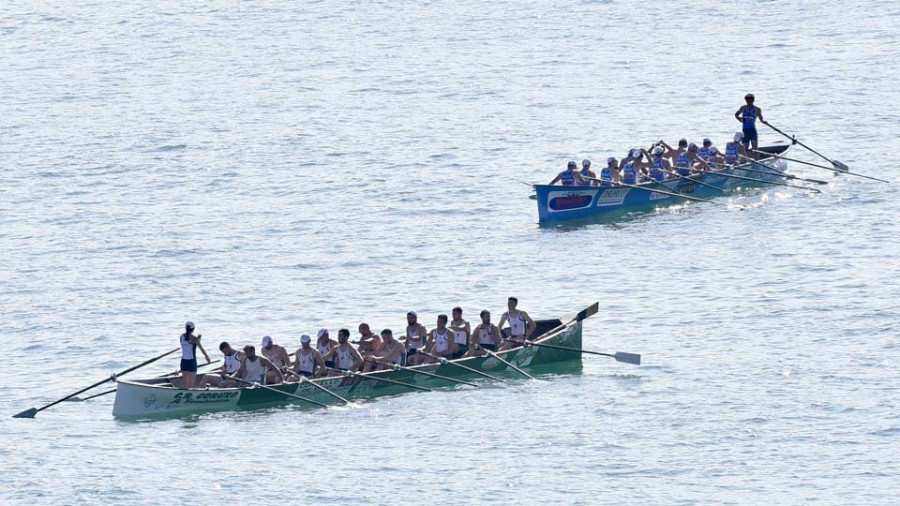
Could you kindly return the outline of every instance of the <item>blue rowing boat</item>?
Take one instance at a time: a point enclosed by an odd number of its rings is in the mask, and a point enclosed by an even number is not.
[[[543,185],[534,185],[539,215],[539,223],[543,225],[564,221],[584,219],[601,220],[618,218],[627,213],[653,210],[660,207],[684,204],[687,200],[673,194],[683,194],[689,197],[708,198],[723,195],[713,189],[683,178],[675,178],[661,183],[645,182],[634,187],[616,186],[603,187]],[[764,181],[783,181],[781,174],[787,169],[787,162],[773,157],[763,158],[759,160],[719,171],[689,176],[695,180],[726,191],[765,185]],[[775,154],[782,154],[788,151],[790,144],[761,147],[760,151]],[[759,180],[755,181],[730,177],[728,175]]]

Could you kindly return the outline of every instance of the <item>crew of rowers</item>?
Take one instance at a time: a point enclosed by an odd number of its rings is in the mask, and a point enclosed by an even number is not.
[[[242,387],[249,383],[274,384],[312,378],[343,374],[347,371],[362,372],[390,369],[396,366],[411,366],[486,354],[485,350],[501,351],[523,345],[537,329],[535,323],[526,312],[517,309],[518,300],[511,296],[497,326],[491,322],[491,313],[486,310],[481,311],[479,324],[472,329],[459,306],[452,309],[452,320],[443,314],[437,316],[435,327],[430,331],[419,322],[415,310],[406,314],[407,324],[404,335],[398,339],[389,328],[382,330],[380,335],[373,332],[367,322],[358,325],[359,339],[351,342],[349,329],[339,329],[336,341],[332,339],[328,329],[320,329],[314,346],[309,335],[300,336],[300,347],[291,355],[269,336],[263,336],[259,353],[253,345],[244,346],[242,351],[235,350],[228,342],[222,342],[219,347],[225,358],[218,375],[206,374],[198,386],[196,379],[197,363],[195,349],[200,348],[209,364],[209,356],[203,348],[199,336],[193,334],[195,324],[188,322],[180,339],[182,350],[181,372],[185,387]],[[500,328],[508,322],[509,328],[505,337]]]
[[[648,180],[663,181],[726,168],[744,163],[744,159],[755,158],[743,141],[744,136],[743,132],[736,132],[732,142],[727,142],[723,154],[708,138],[704,139],[701,147],[684,139],[679,140],[677,147],[673,147],[661,140],[651,146],[649,150],[644,148],[632,148],[622,160],[611,157],[607,159],[607,166],[600,170],[599,176],[591,170],[591,162],[585,158],[579,171],[576,161],[570,161],[565,171],[559,173],[549,184],[552,185],[558,182],[565,186],[596,186],[607,187],[620,184],[632,185]]]

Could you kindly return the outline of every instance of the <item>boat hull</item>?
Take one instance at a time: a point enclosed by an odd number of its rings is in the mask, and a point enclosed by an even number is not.
[[[113,410],[114,417],[121,419],[140,419],[174,417],[216,411],[254,409],[275,405],[294,403],[311,407],[315,406],[263,388],[183,389],[174,388],[165,378],[137,381],[119,380]],[[581,369],[582,322],[580,321],[543,336],[535,342],[573,348],[579,351],[569,351],[531,346],[500,352],[500,356],[519,367],[537,372],[573,372]],[[345,398],[359,400],[417,391],[410,387],[379,382],[358,375],[329,377],[313,380],[318,384]],[[380,371],[366,374],[426,388],[454,388],[460,384],[407,371]],[[511,378],[521,376],[497,359],[489,356],[459,359],[453,362],[493,375]],[[307,382],[276,385],[271,388],[326,404],[335,404],[341,402]],[[443,376],[470,381],[490,381],[476,374],[448,363],[418,366],[413,368]],[[550,328],[562,326],[560,320],[545,320],[538,323]]]
[[[535,185],[540,225],[580,219],[614,219],[630,212],[648,211],[660,207],[685,204],[686,200],[676,196],[650,191],[654,189],[700,198],[711,198],[722,196],[721,192],[685,179],[671,179],[660,184],[647,182],[638,185],[648,190],[624,187],[569,187],[553,185]],[[720,188],[727,192],[749,187],[762,186],[766,183],[728,177],[725,175],[734,175],[769,181],[783,181],[781,175],[788,167],[784,160],[768,158],[761,161],[744,164],[718,172],[697,175],[690,178]],[[786,144],[762,148],[768,152],[779,154],[786,152],[791,147]],[[771,172],[775,174],[762,174],[745,170]]]

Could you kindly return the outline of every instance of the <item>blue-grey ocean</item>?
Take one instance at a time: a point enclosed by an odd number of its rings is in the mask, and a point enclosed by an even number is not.
[[[792,2],[526,1],[319,2],[251,1],[9,1],[0,5],[0,336],[5,353],[0,370],[0,504],[282,504],[900,504],[900,170],[900,4],[892,0]],[[54,406],[32,420],[11,418],[177,346],[184,321],[193,319],[214,359],[219,341],[257,345],[265,334],[294,351],[301,335],[323,327],[404,327],[406,310],[416,310],[429,328],[437,315],[459,304],[472,322],[484,307],[499,315],[510,294],[535,318],[568,317],[598,299],[601,313],[584,322],[585,349],[643,354],[641,367],[586,354],[581,374],[562,374],[475,390],[467,387],[366,401],[358,407],[314,410],[293,406],[138,423],[116,421],[111,414],[113,396]],[[547,182],[571,159],[603,160],[657,140],[712,138],[721,148],[740,126],[732,115],[752,91],[767,120],[819,151],[887,184],[791,163],[794,174],[830,181],[821,194],[781,186],[752,190],[717,200],[749,207],[694,204],[605,223],[540,228],[528,183]],[[177,369],[175,354],[131,375],[139,379]],[[785,139],[760,125],[762,145]],[[798,146],[791,156],[822,162]]]

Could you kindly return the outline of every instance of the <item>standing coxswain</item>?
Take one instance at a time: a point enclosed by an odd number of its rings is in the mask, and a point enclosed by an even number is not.
[[[463,312],[461,307],[454,307],[452,310],[452,319],[449,325],[454,334],[454,341],[457,348],[452,357],[454,359],[462,357],[469,350],[469,342],[471,331],[469,322],[463,319]]]
[[[503,328],[504,323],[508,322],[510,326],[509,340],[501,348],[501,350],[511,348],[518,345],[522,345],[533,334],[536,329],[536,324],[526,312],[517,309],[518,301],[516,297],[509,297],[508,302],[508,311],[504,313],[499,322],[498,327]]]
[[[751,146],[754,151],[758,149],[758,134],[756,128],[756,119],[758,118],[762,123],[766,123],[763,117],[761,109],[754,105],[755,97],[753,93],[748,93],[745,97],[745,104],[738,109],[735,114],[735,118],[742,123],[742,130],[743,136],[742,143],[746,149]]]
[[[188,321],[185,325],[185,331],[179,338],[182,351],[182,357],[180,365],[180,370],[182,374],[183,388],[188,389],[196,387],[196,376],[197,368],[196,349],[199,347],[206,359],[206,363],[210,363],[210,359],[201,342],[201,335],[192,335],[196,325],[192,322]]]

